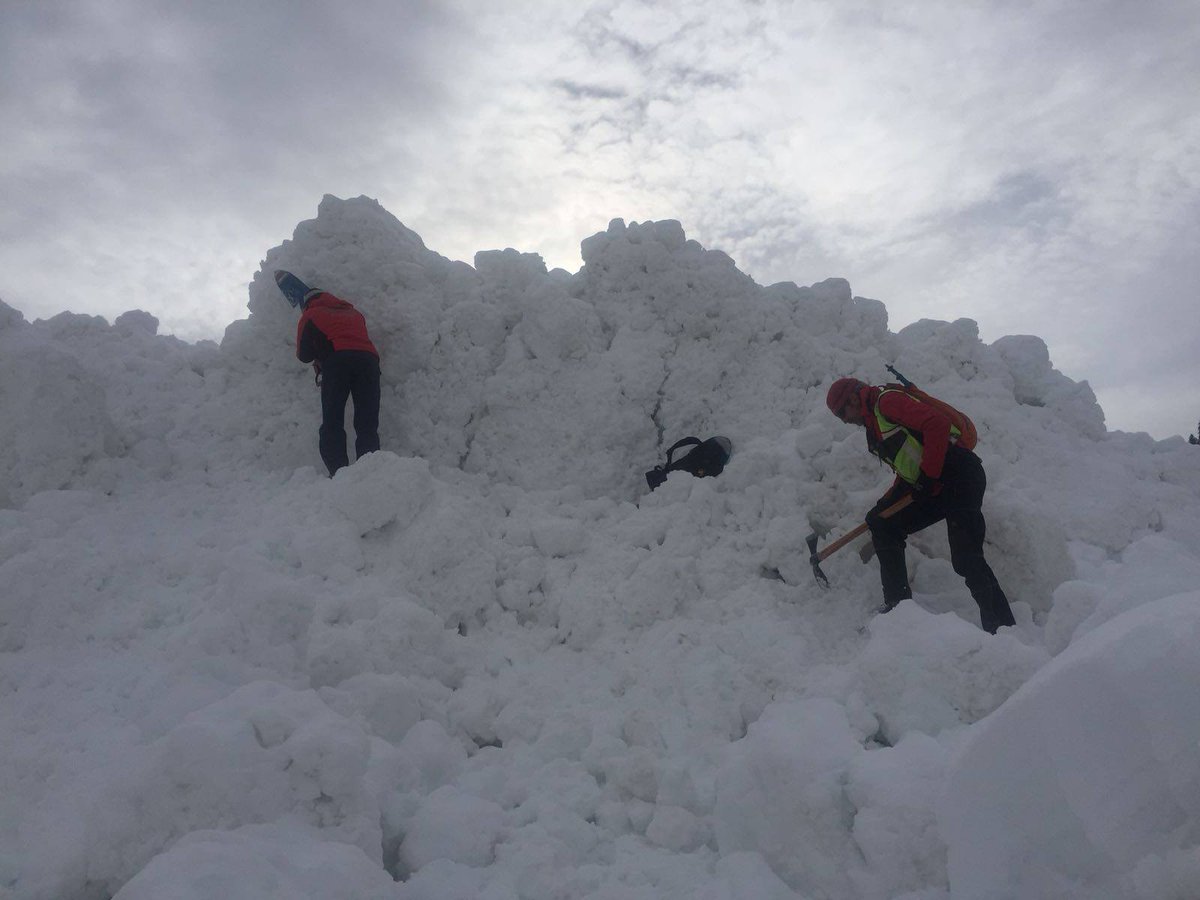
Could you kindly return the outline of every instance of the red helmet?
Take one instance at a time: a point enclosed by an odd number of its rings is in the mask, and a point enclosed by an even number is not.
[[[843,377],[834,381],[829,390],[826,401],[828,407],[835,415],[839,414],[851,397],[867,385],[863,382],[853,377]]]

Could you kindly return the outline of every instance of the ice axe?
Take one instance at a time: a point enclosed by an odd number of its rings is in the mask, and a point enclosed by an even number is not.
[[[867,531],[869,526],[864,522],[846,534],[836,540],[819,553],[816,548],[819,537],[815,532],[807,537],[806,542],[810,551],[810,562],[812,566],[814,576],[819,584],[826,588],[830,586],[828,579],[820,568],[820,563],[835,552]],[[912,503],[914,498],[913,494],[907,493],[899,500],[879,513],[879,518],[887,518],[898,512]]]

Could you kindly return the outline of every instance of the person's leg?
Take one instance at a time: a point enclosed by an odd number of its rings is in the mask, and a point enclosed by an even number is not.
[[[879,565],[885,608],[889,610],[901,601],[912,596],[909,584],[905,558],[906,538],[943,518],[944,512],[936,498],[918,498],[910,505],[887,518],[879,518],[878,513],[899,498],[891,498],[880,503],[866,516]]]
[[[999,627],[1014,625],[1015,621],[1008,601],[983,553],[982,546],[985,533],[985,522],[981,512],[956,510],[947,515],[947,526],[953,569],[963,578],[980,611],[981,625],[986,632],[995,634]]]
[[[344,425],[345,407],[350,391],[350,377],[343,360],[335,353],[323,360],[321,366],[321,381],[322,424],[319,431],[319,443],[320,453],[331,477],[342,467],[349,465]]]
[[[356,460],[366,454],[380,449],[378,430],[380,395],[380,371],[378,358],[371,354],[364,353],[355,363],[355,376],[350,386],[354,405],[353,419],[356,438],[355,442]]]
[[[994,634],[1000,627],[1014,625],[1015,621],[1008,601],[984,555],[983,546],[986,535],[986,524],[981,509],[986,486],[986,476],[978,457],[960,450],[947,458],[948,476],[946,481],[949,504],[946,519],[953,569],[963,578],[980,611],[981,624],[984,630]]]

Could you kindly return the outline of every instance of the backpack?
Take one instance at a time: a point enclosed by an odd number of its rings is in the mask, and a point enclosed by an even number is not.
[[[928,404],[947,417],[960,433],[956,443],[965,450],[973,450],[978,442],[977,428],[968,416],[949,404],[927,393],[916,386],[888,364],[886,368],[899,379],[900,383],[890,383],[884,386],[884,390],[899,390],[916,400]]]
[[[644,474],[651,492],[665,481],[669,472],[679,470],[687,471],[697,477],[712,477],[720,474],[731,456],[732,446],[730,439],[723,436],[715,436],[703,441],[696,437],[690,436],[678,441],[667,451],[667,465],[659,465]],[[677,460],[671,460],[675,451],[694,444],[693,449]]]

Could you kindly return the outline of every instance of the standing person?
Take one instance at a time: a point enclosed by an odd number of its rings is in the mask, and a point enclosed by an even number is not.
[[[1010,605],[983,553],[986,525],[981,509],[987,481],[981,462],[973,452],[956,444],[959,430],[943,412],[897,388],[874,387],[855,378],[841,378],[834,382],[827,395],[827,406],[841,421],[866,428],[868,449],[896,472],[895,482],[866,516],[879,564],[884,598],[883,613],[911,595],[904,553],[907,537],[945,518],[954,571],[963,577],[979,609],[983,630],[994,634],[999,627],[1015,625]],[[914,495],[914,502],[885,519],[879,513],[907,493]]]
[[[368,334],[365,318],[352,304],[320,289],[310,289],[289,273],[281,270],[274,273],[277,283],[291,304],[303,310],[297,327],[296,354],[300,361],[313,364],[321,390],[322,422],[319,432],[319,450],[330,476],[349,464],[344,423],[347,398],[353,398],[356,459],[380,448],[378,429],[380,393],[380,371],[379,354]]]

